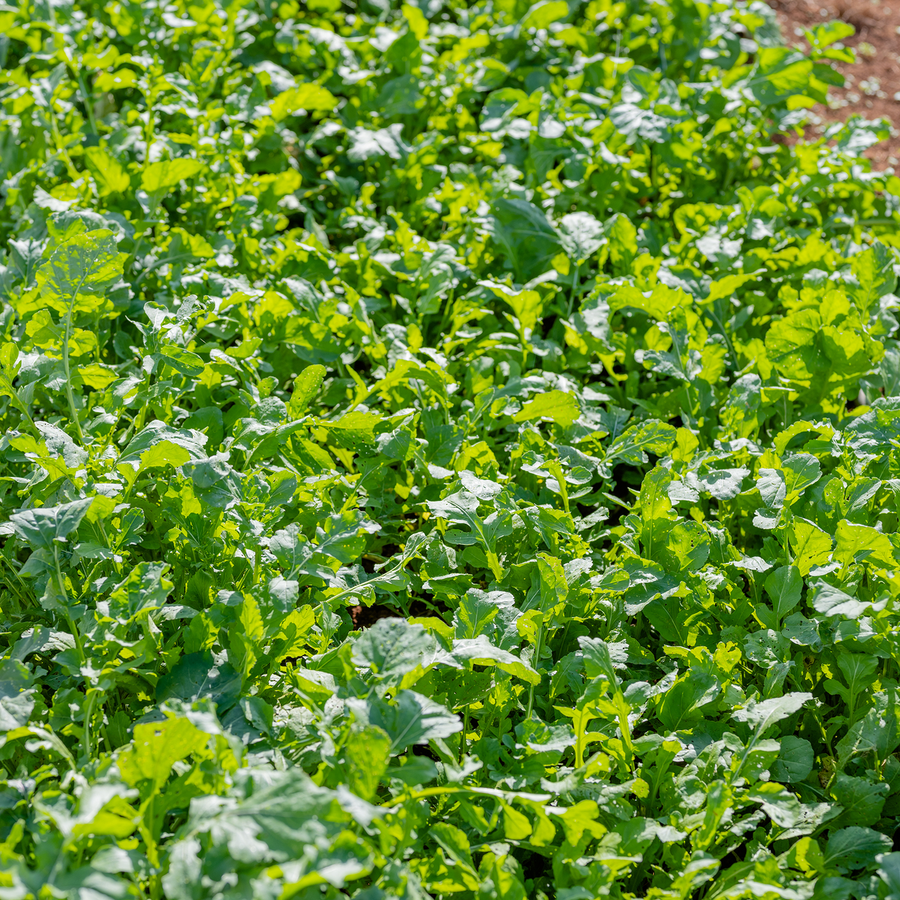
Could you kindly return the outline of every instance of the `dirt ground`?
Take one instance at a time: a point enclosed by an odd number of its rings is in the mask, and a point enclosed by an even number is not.
[[[847,80],[844,88],[831,87],[830,106],[812,109],[810,137],[823,131],[831,122],[842,121],[854,113],[870,119],[887,118],[894,127],[891,139],[872,148],[866,153],[877,169],[891,168],[900,169],[900,126],[900,92],[900,0],[767,0],[776,12],[787,44],[807,49],[803,30],[817,23],[838,19],[851,24],[856,30],[855,35],[844,40],[845,45],[855,49],[857,60],[855,64],[837,66]]]

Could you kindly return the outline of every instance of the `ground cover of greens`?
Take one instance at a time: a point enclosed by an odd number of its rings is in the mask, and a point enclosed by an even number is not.
[[[846,26],[823,24],[810,34],[811,56],[784,47],[769,9],[759,2],[461,0],[142,3],[44,0],[1,6],[0,239],[0,899],[551,898],[900,898],[900,853],[891,852],[900,814],[898,495],[900,491],[899,178],[871,172],[863,153],[888,127],[853,119],[815,143],[785,139],[834,82]]]

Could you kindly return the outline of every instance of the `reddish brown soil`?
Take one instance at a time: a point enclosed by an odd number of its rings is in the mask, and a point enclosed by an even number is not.
[[[360,630],[370,627],[382,618],[395,617],[401,614],[397,611],[383,606],[367,607],[359,605],[348,608],[348,612],[355,629]]]
[[[815,24],[837,19],[849,23],[856,29],[856,33],[842,42],[856,50],[856,64],[835,66],[847,78],[844,88],[831,87],[830,106],[813,108],[808,137],[816,137],[832,122],[843,121],[854,113],[870,119],[886,118],[895,126],[900,120],[900,0],[768,0],[778,16],[786,42],[790,45],[807,49],[803,31]],[[891,139],[872,148],[865,154],[873,161],[875,169],[897,168],[900,161],[900,132],[894,127]]]
[[[383,605],[376,605],[369,607],[359,605],[347,608],[355,630],[360,630],[370,627],[382,618],[402,617],[403,613],[396,608]],[[430,608],[424,603],[418,600],[414,600],[409,609],[410,615],[414,617],[433,616],[437,614],[435,610]]]

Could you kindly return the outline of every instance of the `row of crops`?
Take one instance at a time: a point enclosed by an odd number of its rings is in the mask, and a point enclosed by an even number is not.
[[[863,152],[888,134],[888,124],[852,119],[815,140],[801,135],[808,109],[825,100],[850,27],[826,22],[808,34],[809,53],[785,47],[770,9],[758,0],[484,0],[283,0],[27,0],[0,7],[0,890],[0,900],[320,900],[469,900],[898,900],[900,584],[900,341],[898,337],[900,178],[872,170]]]

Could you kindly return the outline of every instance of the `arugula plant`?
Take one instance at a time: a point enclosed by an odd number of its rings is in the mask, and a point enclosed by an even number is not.
[[[898,177],[872,171],[864,153],[889,126],[855,119],[810,139],[805,110],[825,100],[850,27],[823,23],[808,33],[808,54],[785,47],[770,9],[756,0],[543,0],[175,1],[163,4],[53,0],[0,8],[0,646],[0,898],[299,898],[537,900],[754,898],[889,900],[900,896],[898,666],[900,419]]]

